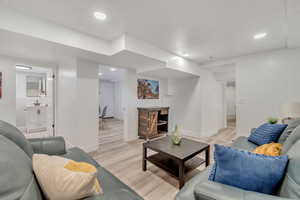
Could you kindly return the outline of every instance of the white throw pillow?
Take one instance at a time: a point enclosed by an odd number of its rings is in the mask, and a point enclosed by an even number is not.
[[[62,157],[56,156],[52,156],[41,154],[34,154],[32,159],[33,163],[33,169],[39,183],[47,199],[54,200],[75,200],[102,193],[99,183],[97,179],[97,171],[89,172],[85,172],[73,171],[64,167],[70,162],[75,162],[73,161]]]

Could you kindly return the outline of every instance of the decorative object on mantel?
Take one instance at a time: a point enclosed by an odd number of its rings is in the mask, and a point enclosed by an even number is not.
[[[153,80],[139,79],[137,80],[138,84],[137,91],[138,89],[138,99],[159,99],[159,81]]]
[[[181,138],[182,140],[181,134],[179,130],[178,125],[177,126],[176,124],[175,129],[172,133],[171,138],[173,144],[175,145],[179,145],[181,142]]]
[[[2,72],[0,72],[0,100],[2,97]]]
[[[278,122],[278,118],[271,117],[267,119],[267,122],[271,124],[277,124]]]
[[[281,107],[281,111],[282,123],[289,123],[287,122],[293,119],[300,118],[300,102],[288,102],[290,103],[283,104]]]

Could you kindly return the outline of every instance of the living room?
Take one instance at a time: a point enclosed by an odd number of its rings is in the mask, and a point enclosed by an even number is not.
[[[299,142],[300,96],[297,92],[299,83],[300,44],[299,35],[300,4],[297,0],[231,1],[147,1],[143,0],[117,1],[92,0],[85,2],[79,0],[45,1],[30,0],[22,2],[15,0],[1,0],[0,5],[0,127],[2,177],[0,181],[0,199],[122,199],[166,199],[186,200],[191,199],[300,199],[300,185],[297,167],[300,161],[297,151]],[[100,110],[117,99],[118,103],[114,105],[122,117],[120,138],[123,144],[113,147],[110,143],[104,148],[99,139],[109,120],[119,119],[111,109],[108,118],[102,117]],[[120,92],[116,90],[110,101],[98,95],[106,73],[115,74],[123,70]],[[22,86],[18,80],[19,74],[30,74],[42,67],[50,74],[39,79],[27,78]],[[30,123],[41,127],[41,116],[48,116],[45,128],[47,135],[32,134],[26,126]],[[17,102],[20,86],[32,102],[22,105]],[[25,117],[26,124],[18,125],[19,114],[25,115],[28,108],[33,109],[30,120]],[[40,101],[45,97],[52,100],[50,106]],[[107,66],[106,72],[101,66]]]

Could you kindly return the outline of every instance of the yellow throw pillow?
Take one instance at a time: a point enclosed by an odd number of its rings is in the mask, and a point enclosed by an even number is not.
[[[82,162],[76,162],[72,160],[71,160],[63,167],[74,172],[94,173],[97,173],[97,169],[92,165],[88,163]],[[96,193],[102,193],[102,190],[99,183],[98,179],[96,179],[95,182],[95,189]]]
[[[98,173],[95,167],[87,163],[81,163],[61,157],[57,156],[50,156],[42,154],[34,154],[32,159],[33,163],[33,169],[39,183],[47,199],[56,200],[75,200],[84,198],[95,195],[101,194],[102,192],[100,185],[97,178]]]
[[[254,150],[253,149],[253,153],[262,154],[269,156],[280,156],[282,147],[282,144],[278,143],[271,143],[269,144],[265,144],[258,147]]]

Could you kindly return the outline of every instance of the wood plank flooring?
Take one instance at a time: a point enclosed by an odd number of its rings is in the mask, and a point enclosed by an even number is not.
[[[113,118],[107,118],[109,119],[104,119],[103,126],[100,126],[101,124],[99,119],[99,147],[98,151],[100,152],[104,152],[109,151],[113,149],[120,148],[125,145],[124,138],[123,140],[124,130],[124,122],[120,120]]]
[[[178,191],[178,181],[162,170],[148,162],[147,171],[145,172],[142,171],[142,146],[143,140],[136,140],[120,148],[115,149],[105,152],[97,152],[92,154],[95,160],[126,184],[134,190],[141,196],[146,200],[173,200]],[[221,130],[218,134],[208,138],[197,139],[193,138],[193,139],[213,144],[217,143],[226,145],[230,143],[235,136],[235,131],[234,127]],[[204,166],[200,166],[200,167],[190,172],[187,176],[186,180],[188,180],[196,174],[200,172],[204,169]],[[149,155],[154,152],[148,151]]]

